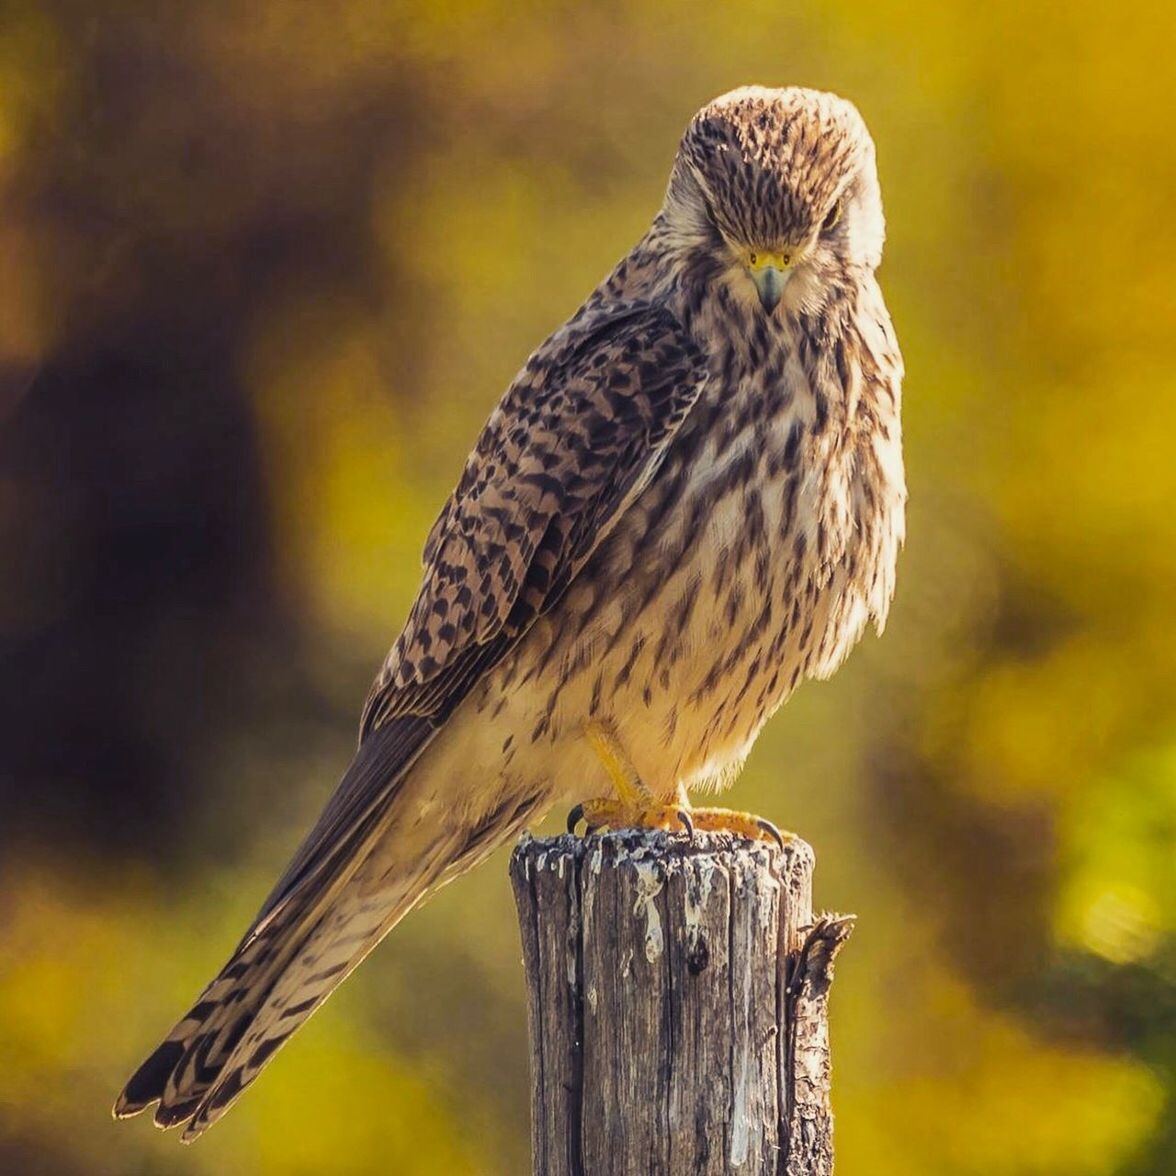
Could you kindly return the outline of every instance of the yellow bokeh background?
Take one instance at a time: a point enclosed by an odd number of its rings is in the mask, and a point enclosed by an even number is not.
[[[807,686],[767,728],[732,798],[797,830],[818,850],[818,902],[860,915],[833,993],[838,1170],[853,1176],[1170,1176],[1176,1167],[1176,255],[1171,6],[1022,3],[509,4],[505,0],[133,3],[15,0],[0,7],[0,788],[0,1171],[35,1173],[520,1173],[529,1169],[524,991],[503,854],[413,914],[208,1137],[186,1150],[142,1121],[113,1124],[108,1106],[128,1073],[222,962],[347,761],[365,688],[413,598],[424,536],[486,414],[523,360],[635,240],[657,208],[677,139],[693,110],[717,93],[749,81],[831,88],[857,102],[876,138],[890,234],[881,277],[906,357],[905,426],[911,501],[897,600],[883,640],[868,639],[832,683]]]

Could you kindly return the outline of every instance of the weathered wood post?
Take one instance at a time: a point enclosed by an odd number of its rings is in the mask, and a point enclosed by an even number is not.
[[[510,861],[528,984],[532,1079],[532,1143],[534,1176],[678,1176],[729,1173],[751,1176],[826,1176],[833,1167],[827,1003],[834,956],[853,926],[851,917],[812,918],[812,850],[798,839],[785,847],[741,841],[723,834],[686,835],[627,831],[586,838],[523,839]]]

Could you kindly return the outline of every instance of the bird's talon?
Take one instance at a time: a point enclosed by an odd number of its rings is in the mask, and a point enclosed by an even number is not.
[[[785,840],[783,835],[774,823],[764,818],[757,818],[756,821],[758,828],[765,832],[772,840],[774,840],[782,851],[785,847]]]
[[[693,841],[694,837],[695,829],[694,823],[689,814],[686,810],[681,808],[676,811],[677,818],[685,830],[689,840]]]
[[[577,827],[584,816],[584,804],[576,804],[568,813],[566,825],[567,832],[572,835],[576,834]]]

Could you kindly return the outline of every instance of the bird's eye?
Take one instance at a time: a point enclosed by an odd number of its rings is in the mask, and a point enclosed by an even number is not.
[[[826,216],[822,225],[822,231],[827,233],[837,226],[842,217],[843,211],[843,202],[839,199]]]
[[[749,255],[749,260],[751,265],[756,265],[758,260],[758,254],[752,251]]]

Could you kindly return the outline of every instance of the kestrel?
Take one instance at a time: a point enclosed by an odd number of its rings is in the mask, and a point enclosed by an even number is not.
[[[714,809],[690,809],[686,791],[730,783],[764,723],[804,678],[830,676],[871,621],[881,631],[893,593],[906,502],[900,434],[901,358],[875,274],[885,227],[872,140],[856,108],[833,94],[749,86],[716,99],[694,116],[679,146],[664,201],[649,230],[572,317],[535,351],[493,412],[425,543],[423,581],[410,616],[365,701],[358,752],[327,805],[226,966],[128,1083],[114,1110],[127,1117],[156,1102],[155,1122],[193,1139],[219,1118],[298,1027],[420,898],[469,868],[562,800],[591,828],[632,824],[726,827],[753,837],[775,833],[768,823]]]

